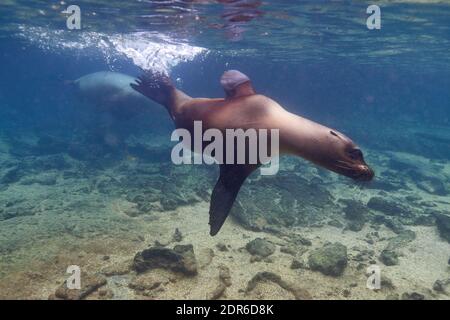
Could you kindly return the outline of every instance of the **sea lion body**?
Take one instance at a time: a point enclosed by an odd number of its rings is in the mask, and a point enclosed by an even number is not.
[[[151,100],[131,88],[130,84],[135,82],[135,78],[122,73],[105,71],[102,71],[86,75],[74,81],[73,83],[80,97],[89,103],[95,105],[99,111],[108,112],[116,118],[126,120],[140,114],[150,107],[155,106]]]
[[[255,93],[248,77],[237,71],[228,71],[223,76],[221,82],[226,94],[226,99],[192,98],[173,86],[168,78],[159,74],[149,73],[139,78],[136,84],[132,84],[133,88],[166,107],[177,128],[186,129],[194,136],[194,121],[201,121],[203,131],[210,129],[218,129],[223,133],[228,129],[257,129],[279,129],[279,154],[290,154],[299,156],[327,169],[356,180],[367,181],[373,179],[374,173],[365,162],[361,151],[349,138],[335,130],[289,112],[276,102],[268,97]],[[226,219],[241,186],[245,180],[261,163],[227,164],[220,164],[220,175],[211,197],[210,214],[211,235],[217,234]],[[230,150],[224,149],[224,154]],[[209,143],[204,143],[203,148]],[[277,151],[271,150],[272,154]]]

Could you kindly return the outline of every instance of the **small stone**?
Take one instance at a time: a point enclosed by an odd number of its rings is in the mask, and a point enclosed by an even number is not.
[[[225,292],[227,287],[222,283],[219,283],[218,285],[209,296],[208,300],[216,300],[222,297]]]
[[[396,252],[391,250],[386,249],[382,251],[380,255],[380,260],[387,266],[389,266],[398,265],[399,261],[398,256]]]
[[[436,223],[440,236],[448,242],[450,243],[450,216],[438,213],[440,214],[434,214],[436,221]]]
[[[293,246],[283,246],[280,248],[280,252],[285,253],[290,255],[295,256],[297,252]]]
[[[342,293],[343,296],[345,297],[349,297],[351,295],[351,291],[347,289],[344,289]]]
[[[436,280],[433,285],[433,290],[434,290],[441,293],[447,293],[447,287],[450,286],[450,279],[445,279],[447,280]]]
[[[197,264],[192,245],[176,245],[173,249],[154,247],[144,250],[136,254],[133,263],[133,269],[139,273],[156,268],[161,268],[183,273],[184,275],[193,276],[197,274]]]
[[[416,292],[408,293],[404,292],[401,297],[403,301],[404,300],[425,300],[425,296],[422,294]]]
[[[407,209],[403,206],[392,201],[379,197],[372,197],[369,201],[367,205],[369,208],[374,210],[379,211],[391,216],[405,215],[409,215],[409,213]]]
[[[342,244],[338,242],[333,244],[327,244],[322,247],[315,250],[310,254],[308,261],[310,268],[315,271],[319,271],[323,274],[336,277],[342,275],[347,264],[348,259],[347,256],[347,247]]]
[[[256,287],[259,282],[272,282],[279,285],[279,286],[287,291],[292,293],[297,300],[308,300],[312,298],[308,291],[304,289],[293,284],[291,284],[283,280],[278,274],[271,272],[259,272],[248,282],[246,290],[247,294],[251,291]]]
[[[330,220],[327,224],[334,227],[338,228],[342,228],[343,226],[343,225],[339,220],[335,219],[331,220]]]
[[[220,265],[219,268],[219,279],[228,287],[232,285],[231,277],[229,268],[224,265]]]
[[[227,246],[223,243],[218,243],[217,242],[216,247],[220,252],[227,252],[228,250]]]
[[[305,267],[304,263],[296,259],[293,259],[290,267],[292,269],[298,269],[305,268]]]
[[[183,238],[182,234],[178,228],[176,228],[174,233],[173,238],[174,242],[180,242],[184,239]]]
[[[274,253],[276,248],[275,245],[264,239],[258,238],[257,238],[247,243],[246,248],[249,253],[253,255],[256,255],[262,257],[266,257]]]

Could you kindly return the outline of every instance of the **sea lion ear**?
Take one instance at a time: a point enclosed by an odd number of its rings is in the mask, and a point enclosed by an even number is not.
[[[235,70],[230,70],[225,72],[222,76],[220,80],[222,86],[225,91],[227,98],[234,98],[254,94],[255,92],[251,84],[250,78],[246,75],[239,71]]]

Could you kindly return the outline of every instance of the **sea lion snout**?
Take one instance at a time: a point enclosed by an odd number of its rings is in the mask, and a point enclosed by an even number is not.
[[[337,168],[339,169],[340,173],[353,179],[357,181],[368,181],[372,180],[374,176],[374,172],[365,161],[363,154],[359,147],[354,146],[347,153],[344,160],[338,160]]]
[[[375,174],[373,170],[366,164],[362,165],[359,165],[355,173],[355,176],[351,178],[355,179],[353,180],[362,181],[371,181],[374,177]]]

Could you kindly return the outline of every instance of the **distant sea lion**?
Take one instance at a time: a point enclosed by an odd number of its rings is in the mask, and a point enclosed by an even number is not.
[[[279,129],[279,140],[280,154],[290,154],[299,156],[327,169],[359,181],[370,181],[374,176],[374,171],[364,162],[363,154],[353,141],[338,131],[319,124],[291,113],[270,98],[256,93],[249,78],[239,71],[232,70],[224,73],[221,79],[221,83],[226,93],[226,98],[211,99],[207,98],[192,98],[183,92],[175,88],[167,76],[149,71],[142,75],[132,87],[136,90],[158,103],[166,107],[177,128],[183,128],[188,130],[192,133],[194,121],[202,121],[204,129],[215,128],[223,132],[227,129]],[[245,180],[261,164],[220,164],[220,176],[212,193],[210,207],[210,234],[213,236],[217,234],[229,213],[241,186]]]
[[[75,86],[80,97],[97,107],[99,111],[110,113],[114,118],[122,120],[127,120],[142,113],[146,109],[154,104],[151,100],[131,88],[130,84],[135,82],[136,78],[117,72],[102,71],[86,75],[72,82],[73,85]]]

